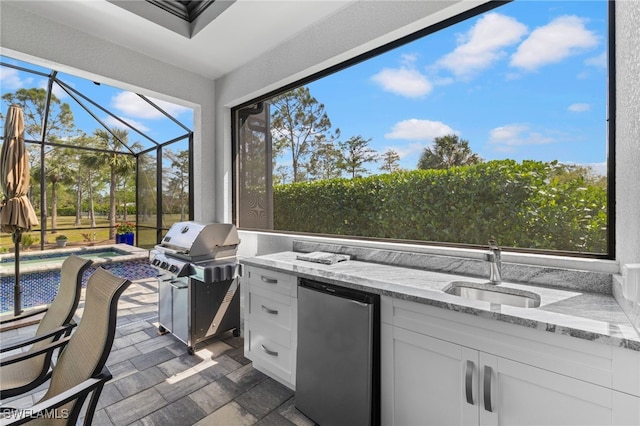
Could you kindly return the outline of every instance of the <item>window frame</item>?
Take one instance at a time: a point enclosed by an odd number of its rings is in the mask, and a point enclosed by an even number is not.
[[[449,27],[518,0],[493,0],[399,38],[383,45],[297,80],[247,101],[231,107],[232,198],[231,203],[233,223],[237,225],[239,230],[254,231],[277,234],[307,236],[345,240],[351,240],[406,244],[422,246],[468,249],[478,249],[487,247],[473,244],[367,237],[331,234],[309,233],[294,231],[247,228],[240,227],[238,221],[238,157],[239,151],[238,146],[239,132],[237,118],[240,110],[269,99],[285,92],[310,83],[375,57]],[[542,255],[562,256],[572,258],[581,258],[607,260],[614,260],[616,256],[616,215],[615,142],[616,115],[615,20],[615,0],[607,0],[607,7],[607,92],[606,143],[607,153],[607,253],[586,253],[571,251],[509,247],[505,249],[511,252]]]

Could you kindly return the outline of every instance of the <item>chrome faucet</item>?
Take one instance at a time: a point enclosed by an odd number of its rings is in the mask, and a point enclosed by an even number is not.
[[[489,252],[484,254],[484,260],[490,263],[490,272],[489,281],[494,284],[498,284],[501,283],[501,250],[496,241],[494,240],[489,240]]]

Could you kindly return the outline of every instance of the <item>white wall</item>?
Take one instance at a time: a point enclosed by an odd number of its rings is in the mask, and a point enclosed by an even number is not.
[[[213,191],[214,170],[210,160],[214,155],[214,113],[215,85],[213,81],[101,39],[17,8],[3,1],[0,17],[0,51],[3,55],[128,90],[189,107],[194,109],[194,148],[199,154],[194,156],[195,180],[195,190]],[[215,197],[195,197],[195,215],[197,220],[213,220],[215,207]]]
[[[324,21],[258,59],[218,80],[216,84],[216,122],[225,124],[218,126],[217,141],[230,147],[230,107],[249,100],[369,50],[459,12],[469,7],[468,2],[452,4],[442,12],[443,3],[425,2],[387,3],[364,2],[347,7],[338,15]],[[637,42],[640,38],[640,2],[618,0],[616,14],[618,28],[617,51],[617,159],[616,262],[540,256],[512,256],[520,262],[617,273],[621,270],[621,264],[640,263],[640,192],[637,188],[640,183],[640,87],[637,83],[637,77],[640,73],[640,52],[637,48]],[[243,243],[240,248],[243,255],[252,256],[291,248],[292,235],[270,235],[266,233],[242,232]],[[229,174],[231,165],[229,160],[218,169]],[[231,185],[219,196],[228,199]],[[416,247],[415,250],[431,252],[430,248]],[[460,249],[458,255],[474,256]],[[353,244],[363,244],[354,240]]]
[[[449,2],[423,1],[364,1],[347,6],[337,14],[322,21],[259,58],[214,82],[138,53],[29,13],[3,2],[0,26],[0,53],[30,62],[194,108],[195,114],[195,218],[204,221],[231,221],[231,107],[295,81],[463,11],[485,1],[474,2],[454,0]],[[636,48],[640,36],[640,1],[616,1],[617,39],[617,152],[616,243],[617,260],[614,269],[618,272],[620,264],[640,263],[640,192],[637,188],[640,181],[640,86],[636,83],[640,71],[640,51]],[[242,254],[254,255],[290,248],[292,236],[243,232]],[[586,269],[612,270],[611,262],[591,262]],[[562,260],[569,267],[590,262]],[[543,257],[533,257],[532,264],[551,261]]]
[[[616,82],[617,86],[616,119],[616,223],[617,257],[621,265],[635,263],[640,263],[640,86],[638,77],[640,73],[640,50],[637,45],[640,38],[640,1],[616,1]]]
[[[232,192],[231,177],[231,108],[344,61],[470,9],[487,1],[453,1],[363,1],[348,5],[338,13],[320,22],[262,56],[216,81],[216,137],[218,154],[216,158],[217,181],[225,183],[225,187],[216,194],[216,217],[232,218],[230,201]],[[290,248],[290,236],[276,236],[263,233],[243,233],[242,254],[248,256],[272,252]]]

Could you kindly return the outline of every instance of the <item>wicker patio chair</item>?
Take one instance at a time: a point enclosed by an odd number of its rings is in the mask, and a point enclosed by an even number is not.
[[[117,316],[117,307],[120,296],[131,282],[99,267],[91,276],[87,283],[84,311],[78,326],[73,334],[62,339],[68,341],[52,371],[48,389],[39,402],[27,409],[10,409],[1,406],[0,424],[17,425],[29,422],[50,425],[75,425],[87,397],[91,395],[84,416],[84,425],[91,425],[97,403],[104,384],[113,377],[105,365],[114,340]],[[56,346],[62,342],[58,341],[51,345]]]
[[[26,318],[33,318],[38,315],[42,315],[35,334],[0,344],[0,354],[30,346],[26,351],[12,356],[13,362],[5,365],[5,359],[9,359],[6,355],[0,359],[0,400],[21,394],[37,387],[48,379],[51,370],[52,352],[45,352],[38,356],[28,357],[29,353],[36,352],[62,337],[71,333],[71,329],[75,326],[73,318],[79,302],[82,286],[83,273],[93,263],[91,261],[71,254],[62,264],[60,282],[58,292],[50,306],[35,311],[27,312],[23,315],[4,320],[2,326],[22,321]]]

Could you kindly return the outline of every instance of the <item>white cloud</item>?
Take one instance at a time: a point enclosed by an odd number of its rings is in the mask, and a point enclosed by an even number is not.
[[[576,77],[577,79],[582,80],[589,78],[589,72],[585,71],[581,71],[583,72],[578,73]]]
[[[539,145],[553,143],[554,139],[537,132],[531,131],[529,126],[525,124],[511,124],[491,129],[489,137],[489,144],[493,145],[498,151],[512,151],[516,146],[533,145]]]
[[[589,168],[597,175],[603,176],[607,176],[607,162],[591,163],[581,163],[573,161],[560,161],[560,163],[565,165],[580,166]]]
[[[586,59],[584,63],[586,64],[584,65],[592,66],[598,68],[602,68],[606,69],[607,65],[607,59],[608,61],[607,52],[603,51],[600,55]]]
[[[567,108],[571,112],[585,112],[590,110],[591,109],[591,105],[587,103],[574,103]]]
[[[595,173],[599,175],[606,176],[607,174],[607,163],[605,162],[602,162],[598,163],[588,163],[584,165],[591,167],[594,171]]]
[[[16,90],[25,86],[19,75],[18,71],[12,68],[6,67],[0,67],[0,81],[4,91]]]
[[[60,100],[64,100],[64,99],[69,97],[68,93],[58,84],[56,83],[52,85],[52,91],[55,96]],[[48,90],[48,85],[49,81],[45,79],[40,81],[39,86],[40,89]],[[71,87],[75,87],[71,84],[70,85]]]
[[[450,70],[458,77],[468,77],[479,71],[489,67],[498,60],[506,56],[505,47],[518,43],[527,31],[527,27],[513,18],[497,13],[489,13],[481,18],[467,33],[458,36],[459,45],[455,50],[438,60],[437,64]]]
[[[410,98],[416,98],[421,97],[431,92],[433,86],[427,77],[414,68],[404,66],[396,69],[386,68],[373,76],[372,80],[377,83],[386,91]]]
[[[521,43],[511,59],[510,65],[516,67],[531,71],[548,64],[560,62],[567,57],[594,47],[598,45],[598,38],[595,33],[586,29],[584,25],[584,20],[576,16],[562,16],[555,19],[546,25],[535,29],[525,41]]]
[[[457,134],[458,132],[442,122],[436,121],[416,119],[410,119],[401,121],[395,124],[391,132],[385,134],[384,137],[388,139],[422,140],[429,141],[433,140],[434,138],[444,136],[448,134]]]
[[[157,119],[165,117],[162,113],[134,93],[130,92],[121,92],[112,98],[111,105],[124,114],[128,116],[145,119]],[[175,117],[179,116],[183,112],[190,110],[185,107],[157,99],[148,98],[166,112]]]
[[[108,117],[102,119],[103,122],[110,127],[132,131],[131,129],[118,120],[111,116],[106,116]],[[124,121],[140,132],[150,132],[150,129],[143,124],[137,121],[123,117],[119,117]]]

